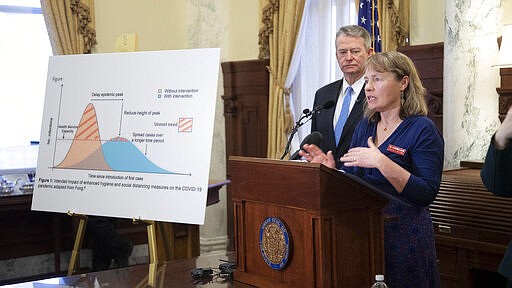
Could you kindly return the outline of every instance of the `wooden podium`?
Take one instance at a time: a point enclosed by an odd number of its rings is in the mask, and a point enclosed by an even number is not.
[[[229,160],[229,165],[234,213],[235,244],[237,268],[233,280],[259,287],[370,287],[375,274],[384,274],[384,219],[381,211],[389,199],[384,193],[356,177],[329,168],[320,164],[231,156]],[[264,222],[268,223],[268,217],[280,219],[284,225],[289,241],[288,262],[282,267],[273,267],[260,244],[270,240],[260,241],[265,232]]]

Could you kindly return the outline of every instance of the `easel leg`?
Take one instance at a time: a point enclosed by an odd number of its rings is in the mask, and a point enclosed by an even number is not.
[[[158,263],[158,258],[156,246],[156,229],[155,222],[153,221],[148,221],[149,225],[147,227],[148,238],[149,258],[149,265],[148,286],[151,287],[155,287],[156,277],[156,267]]]
[[[156,287],[157,286],[149,286],[151,285],[155,283],[156,283],[156,277],[160,277],[159,280],[159,284],[157,287],[164,287],[164,280],[166,264],[162,264],[157,270],[156,268],[154,273],[155,274],[154,279],[152,283],[149,279],[150,275],[149,274],[143,277],[140,282],[135,285],[134,288],[136,288]],[[149,265],[154,265],[153,267],[154,267],[158,264],[151,264]],[[151,266],[150,267],[152,270]],[[151,275],[151,270],[150,273]]]
[[[148,241],[149,255],[149,262],[151,263],[155,263],[155,265],[158,261],[158,257],[156,247],[156,233],[155,228],[156,230],[155,222],[153,221],[148,221],[149,225],[147,225]]]
[[[157,248],[157,239],[156,232],[157,226],[155,221],[150,221],[138,220],[134,218],[133,221],[144,221],[147,225],[148,244],[149,256],[149,272],[147,282],[147,287],[155,287],[156,280],[158,274],[162,274],[162,278],[161,281],[163,281],[163,276],[162,269],[165,265],[159,269],[161,271],[157,271],[157,266],[159,264]],[[136,287],[138,287],[143,283],[139,283]]]
[[[79,255],[83,241],[84,236],[85,234],[85,230],[87,222],[87,216],[83,215],[73,215],[79,217],[79,222],[75,238],[74,246],[68,268],[68,272],[67,275],[70,276],[74,274],[78,270],[79,266]]]

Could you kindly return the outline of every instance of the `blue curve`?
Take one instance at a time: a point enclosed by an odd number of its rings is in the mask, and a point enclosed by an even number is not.
[[[159,167],[148,160],[144,154],[139,151],[133,143],[126,141],[109,140],[109,141],[103,144],[102,148],[105,159],[110,168],[116,171],[133,172],[159,173],[172,174],[182,174],[168,171]]]

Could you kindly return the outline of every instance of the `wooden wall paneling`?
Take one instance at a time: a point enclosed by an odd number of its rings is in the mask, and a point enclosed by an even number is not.
[[[443,132],[443,74],[444,52],[444,43],[439,43],[399,47],[397,50],[409,56],[415,64],[423,84],[427,91],[426,100],[429,112],[428,116],[433,120],[441,133]]]
[[[267,137],[269,80],[269,75],[267,70],[268,60],[246,60],[248,61],[227,62],[221,63],[222,67],[224,80],[224,111],[226,130],[226,156],[234,155],[239,156],[266,157]]]
[[[512,236],[512,199],[499,198],[486,190],[480,178],[480,168],[469,168],[465,167],[458,169],[444,171],[439,193],[430,209],[436,236],[436,244],[442,287],[474,287],[472,275],[475,270],[492,272],[496,271]],[[492,276],[487,281],[496,281],[497,276]]]
[[[512,104],[512,68],[500,68],[500,74],[501,86],[496,89],[499,95],[499,117],[502,122],[505,117],[508,109]]]

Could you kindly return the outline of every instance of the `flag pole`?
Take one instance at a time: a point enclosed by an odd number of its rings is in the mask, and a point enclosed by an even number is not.
[[[375,29],[374,25],[375,25],[374,19],[375,15],[375,5],[374,7],[375,2],[374,1],[376,0],[372,0],[371,3],[371,22],[372,36],[371,34],[372,40],[372,46],[374,50],[376,49],[375,44]]]

